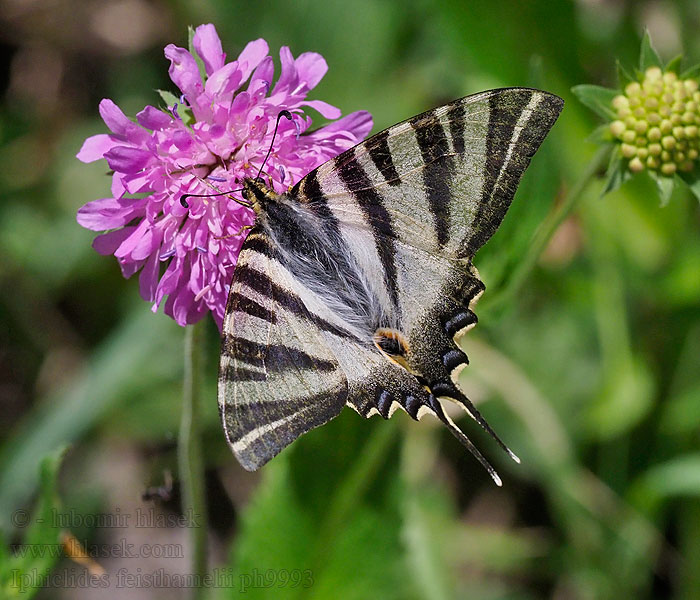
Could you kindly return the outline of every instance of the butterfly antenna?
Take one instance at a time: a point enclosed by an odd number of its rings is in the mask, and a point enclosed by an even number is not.
[[[239,189],[230,190],[216,193],[204,194],[187,194],[181,195],[180,200],[181,205],[185,208],[190,208],[186,198],[193,197],[211,197],[230,194],[238,192],[243,191],[244,188],[237,188]],[[244,201],[236,198],[231,198],[236,202],[251,209],[251,204]]]
[[[267,161],[271,154],[281,118],[284,117],[291,121],[293,118],[291,112],[285,109],[278,113],[275,126],[273,133],[272,140],[266,155],[256,175],[255,179],[258,180]],[[208,194],[185,194],[180,197],[180,203],[185,208],[189,208],[189,203],[187,202],[187,198],[194,197],[212,197],[221,195],[225,195],[237,192],[243,191],[244,188],[238,188],[238,189]],[[251,208],[251,204],[233,197],[233,200],[244,206]]]
[[[291,121],[293,120],[292,114],[286,109],[279,112],[277,116],[276,123],[273,134],[271,142],[267,153],[263,161],[255,178],[256,180],[259,179],[261,173],[272,151],[281,118],[284,117]]]

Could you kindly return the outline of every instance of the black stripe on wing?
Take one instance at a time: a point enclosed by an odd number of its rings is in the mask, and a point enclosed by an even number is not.
[[[384,205],[383,199],[374,187],[369,177],[360,164],[355,156],[342,155],[334,160],[339,176],[349,193],[355,198],[372,230],[376,248],[384,271],[384,279],[389,298],[398,314],[399,306],[395,239],[396,235],[394,231],[390,214]]]
[[[389,185],[396,186],[401,184],[401,180],[394,164],[392,154],[387,141],[391,131],[388,129],[379,133],[365,143],[364,141],[364,146],[374,164]]]
[[[451,196],[450,185],[454,170],[454,159],[450,154],[449,143],[443,126],[433,110],[410,120],[424,163],[423,174],[424,190],[428,200],[430,210],[433,217],[436,237],[439,246],[443,246],[448,242]]]
[[[519,182],[530,161],[556,120],[563,106],[561,98],[544,92],[526,89],[514,89],[494,93],[489,99],[489,116],[485,155],[484,182],[481,201],[474,222],[473,231],[464,242],[460,255],[471,256],[495,233],[512,201]],[[539,98],[537,104],[532,107],[529,115],[525,114],[528,106],[535,95]],[[518,132],[515,128],[524,115]]]
[[[263,367],[269,372],[283,371],[287,369],[313,369],[324,372],[334,371],[337,367],[337,363],[313,356],[302,350],[282,344],[264,344],[233,336],[225,336],[222,345],[222,355],[228,356],[257,367]]]
[[[449,124],[450,136],[455,153],[462,154],[465,152],[465,129],[464,122],[466,111],[463,101],[460,100],[452,104],[447,113]]]
[[[341,386],[318,393],[276,400],[258,398],[248,402],[225,406],[221,416],[228,424],[227,431],[246,431],[247,433],[238,437],[229,437],[228,439],[243,467],[250,471],[258,469],[301,435],[314,428],[324,424],[337,415],[345,404],[347,389]],[[244,428],[240,429],[240,424],[247,424]]]
[[[275,313],[244,294],[240,292],[232,292],[230,299],[232,311],[237,312],[242,312],[274,324],[277,322]]]
[[[234,275],[235,280],[245,284],[252,289],[267,298],[273,297],[277,299],[277,305],[296,316],[310,321],[313,325],[322,330],[343,338],[357,340],[356,336],[347,330],[333,324],[307,310],[300,297],[289,290],[283,288],[270,279],[268,275],[245,264],[237,265]],[[237,311],[236,307],[230,303],[226,312]]]

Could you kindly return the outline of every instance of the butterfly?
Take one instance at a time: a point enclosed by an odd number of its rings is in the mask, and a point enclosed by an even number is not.
[[[378,414],[387,420],[398,407],[417,420],[426,414],[434,415],[479,460],[499,486],[501,482],[493,468],[442,407],[441,400],[455,401],[496,440],[513,459],[519,460],[497,436],[456,382],[469,359],[455,342],[478,321],[472,307],[485,288],[471,259],[499,226],[513,198],[521,176],[560,113],[564,100],[547,92],[524,88],[505,88],[474,94],[421,114],[378,133],[310,172],[285,194],[277,195],[259,179],[245,179],[243,195],[256,211],[256,221],[242,247],[230,289],[223,326],[218,389],[219,410],[227,440],[239,462],[247,470],[258,469],[304,433],[333,419],[347,405],[364,417]]]

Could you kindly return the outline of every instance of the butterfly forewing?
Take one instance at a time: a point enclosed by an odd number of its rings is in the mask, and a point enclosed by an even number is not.
[[[289,229],[262,214],[257,230],[269,232],[265,257],[260,251],[260,235],[247,239],[234,277],[223,340],[241,337],[261,345],[289,347],[304,354],[267,354],[251,379],[236,381],[239,373],[246,375],[253,364],[236,362],[246,346],[234,347],[222,356],[220,402],[230,441],[241,460],[241,440],[254,440],[254,456],[243,466],[255,468],[270,458],[301,433],[334,417],[346,402],[365,417],[376,413],[386,418],[399,406],[416,419],[427,413],[435,415],[497,477],[471,443],[443,411],[437,398],[452,398],[493,435],[485,421],[456,385],[457,376],[468,360],[454,341],[477,321],[471,308],[484,288],[470,259],[496,230],[509,207],[522,174],[562,109],[562,99],[541,91],[513,87],[476,94],[422,114],[379,133],[309,173],[282,200],[303,210],[319,232],[317,248],[329,247],[318,267],[320,284],[305,264],[295,273],[295,261],[283,260],[287,248],[274,248],[275,240],[294,246],[295,238],[275,236],[275,228]],[[345,279],[327,266],[334,260],[351,276],[347,281],[363,283],[349,292],[367,295],[365,302],[351,302]],[[251,283],[247,263],[264,263],[269,284]],[[302,306],[290,311],[280,288],[297,298]],[[305,355],[324,361],[313,366]]]

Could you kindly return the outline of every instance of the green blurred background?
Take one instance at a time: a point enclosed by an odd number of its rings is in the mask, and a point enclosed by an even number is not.
[[[572,97],[569,87],[581,83],[615,85],[615,58],[633,67],[645,26],[665,60],[685,51],[690,63],[700,61],[700,6],[697,2],[550,0],[495,2],[286,1],[6,0],[0,7],[2,62],[0,129],[0,526],[0,593],[12,597],[9,583],[21,544],[57,537],[57,527],[19,522],[24,510],[46,511],[59,503],[72,534],[96,556],[87,567],[63,557],[29,557],[13,572],[60,574],[37,598],[187,598],[191,590],[116,585],[117,573],[189,572],[187,527],[134,527],[136,510],[175,517],[179,510],[176,446],[181,402],[183,330],[139,299],[137,281],[123,281],[114,258],[98,256],[91,248],[92,234],[76,225],[75,212],[83,203],[110,193],[105,164],[82,165],[74,157],[85,136],[106,131],[96,112],[100,98],[111,97],[130,115],[158,100],[155,89],[172,89],[161,48],[169,42],[187,46],[187,25],[214,22],[230,59],[251,39],[265,37],[275,58],[280,45],[323,53],[331,69],[311,95],[350,111],[367,108],[374,115],[376,131],[443,102],[491,87],[529,84],[559,94],[567,100],[563,114],[533,162],[501,230],[474,260],[488,288],[477,309],[481,322],[464,343],[471,360],[462,384],[497,431],[524,461],[515,466],[467,418],[459,421],[498,469],[505,483],[500,489],[453,438],[429,418],[416,425],[405,415],[366,421],[351,411],[303,438],[257,474],[243,472],[229,451],[218,421],[215,392],[218,340],[214,324],[208,329],[204,406],[211,567],[229,575],[234,587],[210,589],[207,598],[260,597],[318,598],[503,599],[700,598],[700,212],[697,201],[682,189],[661,209],[653,184],[642,176],[601,200],[602,179],[591,182],[570,218],[559,228],[519,293],[509,298],[499,294],[526,253],[536,229],[581,177],[597,148],[585,140],[599,121]],[[171,549],[167,557],[121,556],[106,545],[127,543]],[[143,501],[142,491],[165,483],[170,471],[175,479],[170,501]],[[68,578],[103,568],[111,586],[101,590]],[[284,573],[312,572],[312,587],[281,585]],[[55,486],[56,459],[41,460],[66,443],[70,445]],[[107,527],[96,518],[126,514],[128,527]],[[242,590],[241,585],[257,574],[269,576]]]

